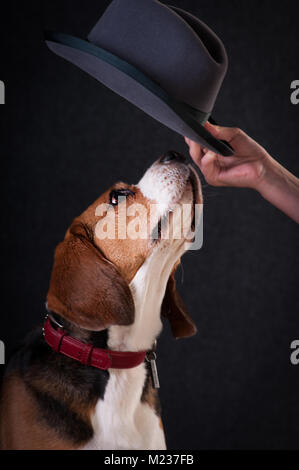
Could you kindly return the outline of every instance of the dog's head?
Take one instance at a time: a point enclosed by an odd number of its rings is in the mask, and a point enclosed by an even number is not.
[[[98,199],[80,216],[75,219],[66,233],[64,241],[56,247],[54,263],[47,300],[50,309],[80,327],[90,330],[101,330],[113,325],[130,325],[134,323],[135,311],[132,288],[132,281],[140,269],[153,254],[158,262],[155,275],[159,277],[169,271],[163,293],[162,314],[169,319],[175,337],[190,336],[196,332],[196,328],[187,311],[176,289],[174,273],[181,257],[187,248],[186,242],[190,237],[190,232],[194,223],[194,206],[202,203],[201,186],[195,171],[187,164],[182,156],[174,152],[168,152],[151,166],[137,185],[118,183],[108,190]]]

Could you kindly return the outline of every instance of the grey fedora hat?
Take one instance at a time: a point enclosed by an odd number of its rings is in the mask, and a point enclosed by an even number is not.
[[[157,0],[113,0],[109,6],[88,35],[88,41],[67,34],[51,32],[45,32],[46,43],[53,52],[74,64],[166,126],[179,133],[224,156],[233,155],[233,150],[224,142],[216,139],[203,127],[209,118],[226,72],[228,60],[225,49],[221,41],[211,29],[196,17],[181,9],[163,4]]]

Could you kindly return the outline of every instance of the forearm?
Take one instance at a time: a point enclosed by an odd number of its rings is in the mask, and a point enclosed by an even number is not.
[[[256,188],[265,199],[286,214],[296,222],[299,223],[299,179],[292,174],[271,157],[269,157],[266,162],[263,176],[260,181],[257,188]]]

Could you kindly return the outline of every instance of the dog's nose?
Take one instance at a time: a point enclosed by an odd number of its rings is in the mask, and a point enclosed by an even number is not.
[[[165,153],[165,154],[161,156],[160,161],[161,164],[165,164],[173,162],[184,163],[186,162],[186,158],[181,154],[175,151],[169,151]]]

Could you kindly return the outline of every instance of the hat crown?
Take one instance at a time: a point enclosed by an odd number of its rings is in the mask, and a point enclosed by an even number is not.
[[[211,112],[227,69],[227,56],[222,42],[210,28],[193,15],[174,7],[169,7],[156,0],[113,0],[102,16],[90,32],[88,40],[94,44],[116,55],[139,69],[162,87],[174,98],[204,112]]]

